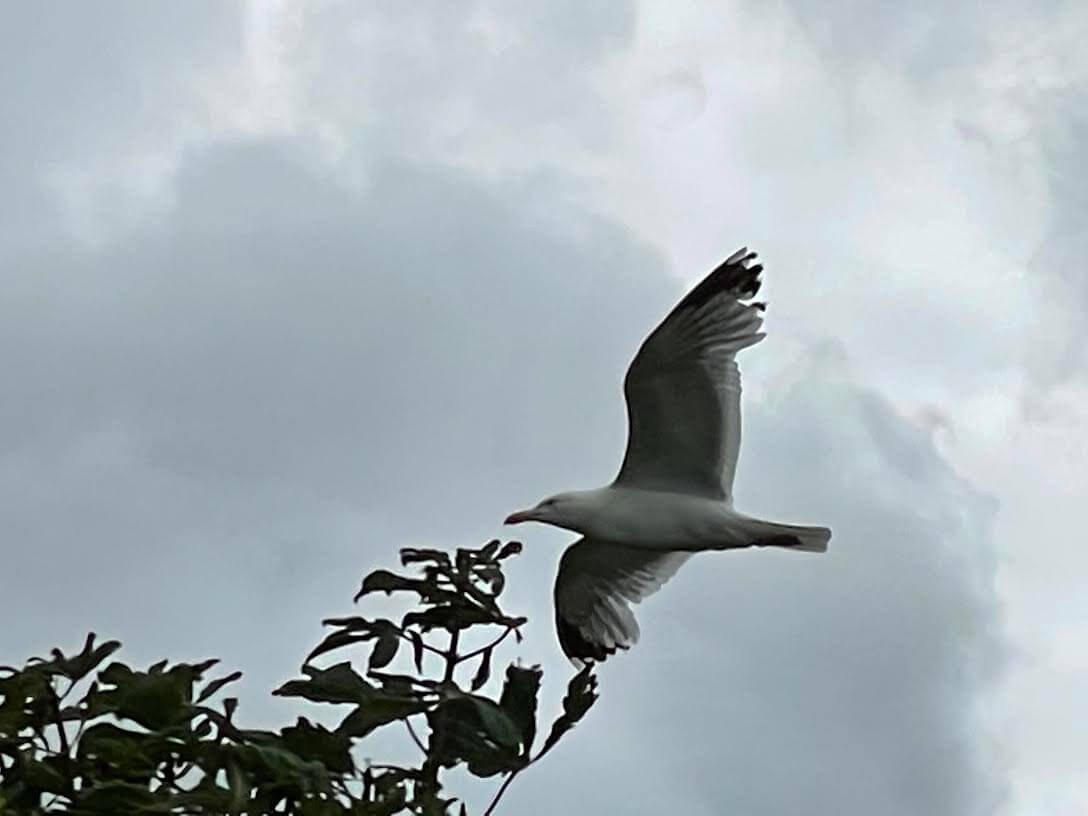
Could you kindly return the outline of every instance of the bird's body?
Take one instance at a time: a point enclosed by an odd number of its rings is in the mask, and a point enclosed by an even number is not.
[[[678,550],[691,552],[740,548],[756,545],[777,543],[775,536],[806,535],[812,528],[778,524],[749,517],[734,511],[727,501],[688,494],[628,487],[613,484],[602,488],[563,494],[569,518],[568,523],[556,523],[594,540],[618,543],[634,548],[653,550]],[[806,542],[813,546],[827,543],[820,527],[815,539],[796,542],[795,548],[803,549]]]
[[[584,537],[567,549],[561,560],[555,587],[557,633],[564,651],[573,661],[602,660],[617,649],[626,649],[638,639],[638,626],[629,606],[660,588],[694,552],[764,546],[823,553],[832,534],[827,528],[786,524],[748,517],[733,510],[732,487],[740,449],[740,376],[735,353],[760,341],[764,304],[741,302],[759,292],[761,266],[750,263],[756,256],[743,249],[731,256],[688,293],[644,342],[629,369],[624,384],[629,423],[628,447],[616,481],[599,489],[558,494],[507,518],[507,523],[539,521],[581,533]]]

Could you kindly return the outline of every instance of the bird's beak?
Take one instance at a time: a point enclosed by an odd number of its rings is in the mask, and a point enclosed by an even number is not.
[[[505,519],[504,524],[516,524],[528,521],[535,520],[535,516],[533,510],[530,509],[516,512],[511,514]]]

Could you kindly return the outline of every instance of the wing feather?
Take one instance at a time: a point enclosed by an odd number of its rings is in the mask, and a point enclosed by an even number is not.
[[[735,358],[737,352],[760,341],[764,304],[741,302],[759,292],[761,265],[752,263],[757,256],[743,248],[724,261],[686,295],[644,342],[627,372],[624,386],[629,422],[628,448],[615,483],[628,486],[686,493],[730,500],[739,451],[741,435],[740,374]]]
[[[687,552],[651,550],[583,538],[569,547],[561,558],[554,591],[557,631],[561,647],[568,657],[576,662],[601,661],[620,649],[627,649],[639,639],[639,627],[629,604],[636,603],[655,592],[675,573],[691,554]]]

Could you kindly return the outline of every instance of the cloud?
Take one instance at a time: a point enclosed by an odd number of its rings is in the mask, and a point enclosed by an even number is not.
[[[179,141],[203,131],[207,123],[199,85],[207,75],[222,75],[231,68],[241,33],[241,20],[232,10],[212,2],[195,2],[182,10],[166,9],[153,13],[134,2],[119,0],[106,5],[48,9],[27,7],[9,10],[0,38],[6,69],[0,75],[5,131],[0,169],[5,194],[0,200],[0,235],[8,249],[46,241],[59,217],[89,238],[104,227],[128,223],[154,198],[161,179],[169,175],[171,157]]]
[[[287,709],[257,699],[295,670],[322,617],[343,610],[361,572],[389,561],[399,545],[476,543],[494,535],[505,512],[553,491],[608,481],[625,442],[621,376],[639,342],[682,292],[657,233],[642,235],[602,206],[600,187],[639,167],[624,152],[624,95],[611,72],[639,33],[632,9],[613,5],[521,16],[482,2],[455,16],[440,4],[360,12],[353,6],[284,7],[240,20],[209,6],[208,16],[155,22],[132,9],[122,28],[94,15],[59,64],[41,66],[37,92],[57,98],[62,120],[36,114],[30,93],[11,103],[28,125],[3,171],[37,196],[3,248],[6,295],[0,309],[0,366],[9,373],[0,410],[0,508],[12,541],[0,590],[28,623],[0,634],[1,651],[13,658],[77,638],[86,627],[126,640],[133,660],[218,654],[247,671],[248,716],[269,720]],[[888,284],[862,280],[814,293],[796,259],[814,246],[832,250],[836,226],[825,220],[787,235],[768,269],[770,338],[744,357],[746,438],[738,485],[742,509],[836,528],[826,559],[760,552],[701,556],[643,610],[645,643],[604,670],[604,699],[562,749],[511,790],[511,811],[610,810],[621,796],[627,812],[754,810],[765,812],[985,813],[1001,787],[984,766],[974,711],[1001,661],[992,578],[991,502],[957,476],[871,380],[854,350],[870,344],[898,377],[923,379],[925,355],[886,340]],[[532,616],[524,657],[545,662],[551,695],[566,672],[550,629],[550,584],[564,534],[530,531],[527,552],[511,570],[510,607]],[[751,228],[775,251],[770,222],[799,223],[819,195],[762,214],[750,204],[789,190],[780,177],[731,197],[737,237]],[[892,290],[917,308],[908,335],[929,350],[962,337],[939,298],[901,274]],[[771,103],[737,142],[752,146],[756,169],[773,166],[776,113]],[[855,367],[846,373],[818,349],[786,365],[803,340],[837,335]],[[700,94],[686,115],[713,117],[722,90],[699,73],[681,75]],[[149,155],[162,163],[149,182],[125,182]],[[79,72],[99,49],[111,52],[101,72]],[[813,156],[845,149],[836,136],[818,144]],[[693,221],[714,214],[684,198]],[[733,251],[717,224],[714,253]],[[944,369],[971,367],[971,351]]]
[[[883,398],[833,373],[819,354],[775,383],[779,396],[747,403],[745,448],[738,477],[739,507],[765,516],[831,524],[835,533],[830,552],[821,558],[759,551],[698,555],[663,591],[642,606],[643,641],[635,651],[604,668],[601,703],[567,746],[565,780],[594,780],[581,804],[588,811],[605,810],[621,796],[630,812],[659,813],[669,801],[662,788],[684,802],[684,812],[955,814],[992,812],[1004,791],[989,765],[979,703],[1002,665],[1002,649],[993,584],[996,563],[990,535],[996,505],[952,473],[920,430],[900,418]],[[566,801],[542,772],[510,794],[522,812],[552,812]]]

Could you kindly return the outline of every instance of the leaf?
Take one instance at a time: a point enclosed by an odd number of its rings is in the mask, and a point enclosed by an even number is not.
[[[525,755],[527,755],[535,738],[538,696],[543,670],[538,666],[527,668],[512,665],[507,669],[505,681],[499,704],[521,732]]]
[[[136,781],[147,782],[153,777],[161,755],[170,749],[170,745],[164,745],[156,734],[126,729],[113,724],[104,722],[89,726],[77,744],[76,760],[83,765],[90,763],[95,767],[108,768],[108,773],[102,775],[104,779],[122,779],[132,782]]]
[[[478,556],[479,560],[490,561],[498,550],[501,542],[497,539],[493,539],[478,551]]]
[[[380,634],[371,653],[368,666],[370,670],[379,669],[389,664],[396,656],[400,643],[399,631],[394,626]]]
[[[254,781],[259,785],[263,777],[286,778],[300,784],[306,790],[322,784],[328,775],[322,762],[305,759],[284,746],[270,742],[267,744],[250,744],[239,746],[238,754],[244,759],[247,770],[263,772],[254,775]]]
[[[361,616],[347,616],[349,617],[327,618],[322,620],[323,626],[337,626],[354,630],[362,630],[369,631],[372,625],[370,620]]]
[[[471,691],[477,691],[488,681],[490,674],[490,666],[493,647],[488,647],[483,651],[478,669],[471,682]]]
[[[411,579],[399,576],[387,570],[378,570],[371,573],[364,578],[360,590],[355,596],[355,601],[372,592],[383,591],[389,594],[396,591],[402,591],[409,590],[418,591],[422,583],[419,579]]]
[[[31,757],[27,753],[22,755],[22,760],[20,770],[23,783],[37,790],[57,794],[65,794],[71,789],[71,780],[55,766],[55,763],[49,761],[55,757],[47,757],[43,760],[38,760]]]
[[[432,563],[438,566],[448,568],[450,567],[450,560],[449,556],[446,552],[434,549],[424,549],[402,548],[400,551],[400,559],[403,566],[407,566],[414,563],[427,562]]]
[[[445,685],[444,681],[409,675],[376,670],[368,673],[368,677],[379,680],[385,684],[391,684],[400,687],[406,687],[421,686],[433,691]]]
[[[251,784],[248,776],[235,760],[227,763],[226,772],[227,780],[231,795],[230,812],[243,812],[243,806],[250,800]]]
[[[206,684],[196,699],[196,703],[200,703],[208,699],[226,685],[239,679],[243,676],[241,671],[236,671]]]
[[[58,649],[53,649],[53,654],[61,674],[75,682],[81,679],[95,669],[103,661],[121,647],[121,642],[112,640],[106,641],[97,647],[93,646],[97,635],[91,631],[86,637],[83,649],[79,654],[66,659]]]
[[[592,674],[592,665],[586,665],[569,683],[568,692],[563,701],[564,713],[557,718],[537,758],[538,759],[550,750],[564,734],[575,726],[598,698],[596,677]]]
[[[448,605],[438,606],[418,612],[409,612],[402,619],[402,627],[417,626],[426,631],[436,628],[443,628],[449,631],[464,629],[474,625],[498,623],[502,620],[486,610],[476,606],[463,603],[456,605]]]
[[[520,730],[502,708],[491,700],[480,696],[472,695],[468,697],[476,707],[480,715],[481,721],[487,734],[498,744],[506,748],[517,748],[521,741],[522,735]]]
[[[360,703],[369,699],[376,690],[354,671],[349,662],[342,662],[324,670],[311,666],[303,666],[302,671],[310,679],[289,681],[274,691],[272,695],[290,697],[300,697],[316,702],[341,703]]]
[[[155,794],[148,790],[146,786],[110,780],[98,784],[85,791],[81,790],[80,794],[75,798],[70,812],[81,813],[139,813],[155,803]]]
[[[175,723],[188,716],[188,704],[192,698],[193,666],[179,664],[165,672],[160,664],[156,664],[147,672],[135,672],[125,664],[114,662],[99,673],[99,681],[114,687],[101,690],[89,698],[89,716],[95,716],[105,713],[114,713],[121,718],[128,718],[149,729],[156,730]]]
[[[428,756],[447,768],[463,760],[474,775],[485,777],[525,766],[518,749],[520,737],[516,727],[497,704],[486,698],[473,695],[451,697],[427,714],[431,732]]]
[[[422,663],[424,647],[422,637],[418,631],[414,630],[407,630],[412,641],[413,653],[413,659],[417,673],[422,673]]]
[[[375,697],[361,704],[342,721],[336,730],[337,733],[352,737],[362,738],[380,726],[424,712],[429,706],[428,702],[411,697]]]
[[[304,662],[308,663],[320,655],[342,647],[373,638],[372,634],[368,631],[363,633],[349,630],[343,630],[330,633],[325,639],[307,655]]]
[[[521,553],[523,548],[522,542],[517,541],[509,541],[501,548],[495,559],[500,561],[508,557]]]
[[[350,752],[351,743],[347,734],[330,731],[322,725],[315,725],[303,717],[299,717],[295,726],[284,727],[281,731],[281,736],[285,746],[299,756],[307,759],[321,762],[330,772],[348,774],[355,767]]]

